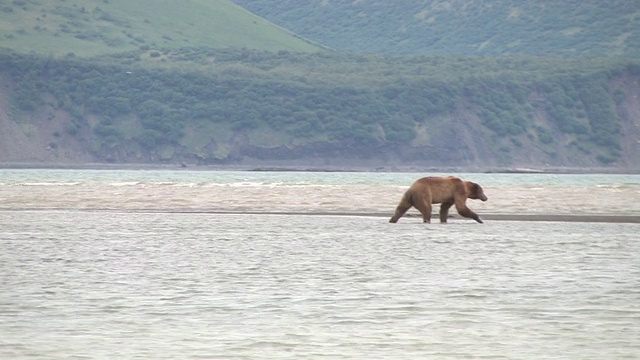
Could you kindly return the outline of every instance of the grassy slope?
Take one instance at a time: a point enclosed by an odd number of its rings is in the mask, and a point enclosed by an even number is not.
[[[6,47],[17,51],[59,55],[71,52],[79,56],[90,56],[127,51],[144,46],[151,48],[208,47],[219,48],[230,47],[269,50],[318,51],[316,46],[259,17],[252,14],[228,0],[105,0],[101,1],[81,0],[5,0],[0,2],[0,47]]]

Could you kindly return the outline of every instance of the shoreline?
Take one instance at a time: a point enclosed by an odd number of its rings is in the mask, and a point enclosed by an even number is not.
[[[255,211],[233,210],[200,210],[178,209],[163,210],[159,209],[80,209],[58,208],[0,208],[0,212],[42,212],[49,211],[72,212],[116,213],[131,214],[189,214],[212,215],[257,215],[280,216],[308,216],[369,217],[384,218],[386,223],[393,213],[381,212],[317,211]],[[483,221],[531,222],[571,222],[594,223],[619,223],[640,224],[640,215],[571,214],[490,214],[479,214]],[[406,214],[402,217],[408,221],[415,223],[421,216],[417,214]],[[466,219],[456,215],[448,217],[455,222],[466,221],[476,223],[471,219]],[[438,214],[432,214],[432,224],[439,224]]]
[[[640,223],[640,215],[610,215],[588,214],[575,215],[567,214],[479,214],[482,220],[497,221],[540,222],[574,222],[597,223]],[[393,214],[387,213],[361,212],[300,212],[286,211],[264,212],[234,211],[179,211],[178,213],[194,213],[224,215],[224,214],[235,215],[272,215],[295,216],[333,216],[356,217],[375,217],[388,218]],[[450,216],[449,219],[456,221],[466,221],[475,222],[471,219],[465,219],[458,216]],[[421,217],[417,214],[406,214],[402,217],[416,219]],[[438,215],[434,214],[432,217],[432,223],[439,223]],[[163,213],[163,211],[150,211],[156,213]]]

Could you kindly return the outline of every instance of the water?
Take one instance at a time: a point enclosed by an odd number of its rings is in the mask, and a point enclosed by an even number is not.
[[[194,212],[238,211],[315,213],[320,212],[355,212],[391,215],[403,193],[414,180],[423,174],[407,173],[319,173],[297,172],[147,171],[51,170],[0,170],[0,210],[70,209],[132,211],[130,210]],[[479,214],[572,214],[640,215],[640,175],[470,174],[460,174],[461,177],[480,183],[489,198],[489,202],[471,201],[467,204]]]
[[[0,170],[0,358],[23,359],[190,359],[194,358],[243,359],[449,359],[472,358],[501,359],[640,359],[640,241],[640,223],[488,221],[483,224],[457,218],[446,225],[421,223],[419,218],[402,218],[398,224],[386,223],[406,187],[421,174],[154,171]],[[535,175],[461,174],[485,187],[489,202],[469,201],[468,205],[482,216],[491,213],[640,215],[640,175]],[[361,212],[367,216],[344,216],[348,212]]]

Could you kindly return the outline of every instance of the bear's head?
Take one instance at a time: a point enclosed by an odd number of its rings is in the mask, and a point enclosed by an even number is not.
[[[473,182],[467,181],[466,180],[466,185],[468,194],[468,198],[473,199],[478,199],[484,202],[488,200],[488,199],[484,193],[483,188],[478,184]]]

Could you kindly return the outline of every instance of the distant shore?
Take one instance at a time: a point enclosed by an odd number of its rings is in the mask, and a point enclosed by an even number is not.
[[[228,164],[220,165],[203,165],[179,163],[175,164],[121,163],[40,163],[18,162],[0,162],[0,169],[49,169],[72,170],[178,170],[201,171],[251,171],[274,172],[424,172],[455,173],[485,173],[542,174],[640,174],[640,169],[609,168],[599,167],[576,168],[572,167],[543,167],[539,168],[529,167],[468,167],[413,165],[393,165],[379,166],[348,164],[336,166],[327,165],[323,166],[294,164],[293,165]]]

